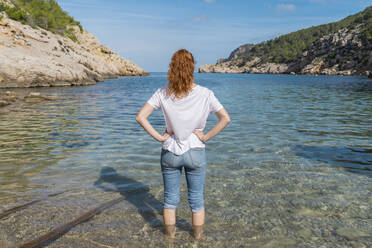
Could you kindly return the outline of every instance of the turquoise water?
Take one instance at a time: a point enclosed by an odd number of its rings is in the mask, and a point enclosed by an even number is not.
[[[156,89],[166,83],[166,73],[153,73],[148,77],[128,77],[108,80],[90,86],[76,87],[16,89],[23,92],[34,91],[58,97],[55,101],[16,104],[0,109],[0,214],[8,209],[36,200],[41,200],[0,219],[0,247],[13,247],[24,243],[78,217],[101,204],[121,196],[125,199],[106,209],[91,219],[75,226],[52,242],[47,243],[47,247],[160,247],[164,246],[187,247],[308,247],[367,247],[372,245],[372,183],[372,80],[360,77],[221,74],[195,74],[195,82],[211,89],[230,114],[231,122],[223,132],[207,143],[207,156],[208,164],[205,193],[206,213],[205,239],[195,243],[190,235],[190,212],[187,202],[186,184],[183,179],[176,240],[172,244],[163,239],[161,209],[163,189],[159,163],[161,144],[152,139],[135,121],[136,113]],[[149,119],[159,132],[166,130],[161,111],[155,111]],[[218,119],[212,115],[208,118],[207,131]]]

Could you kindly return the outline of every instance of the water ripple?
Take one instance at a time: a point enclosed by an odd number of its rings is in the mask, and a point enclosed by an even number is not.
[[[223,246],[235,241],[236,246],[250,244],[256,247],[280,247],[294,246],[306,240],[306,247],[319,247],[350,246],[340,225],[360,234],[359,241],[366,245],[372,241],[361,234],[372,232],[372,225],[362,225],[360,220],[370,219],[372,212],[366,206],[371,203],[370,190],[372,163],[371,141],[372,133],[372,80],[357,77],[258,75],[196,74],[197,83],[212,89],[230,114],[232,121],[226,129],[207,144],[208,174],[206,190],[206,203],[209,207],[206,247]],[[7,209],[49,193],[67,189],[73,191],[64,198],[30,208],[24,215],[17,216],[19,223],[28,223],[39,209],[45,216],[51,216],[50,209],[58,209],[62,220],[71,218],[77,207],[81,212],[93,204],[108,199],[112,190],[119,192],[138,187],[147,189],[136,197],[131,198],[132,206],[120,205],[126,214],[117,215],[119,211],[111,211],[102,219],[92,220],[91,224],[99,231],[104,221],[111,228],[122,228],[121,223],[137,223],[118,239],[106,238],[116,246],[119,239],[134,240],[142,223],[131,209],[135,206],[141,211],[147,211],[150,204],[141,206],[137,201],[149,199],[159,205],[162,199],[162,181],[159,164],[160,156],[160,144],[153,140],[135,121],[135,116],[141,107],[157,88],[166,83],[166,73],[155,73],[148,77],[127,77],[109,80],[86,87],[39,88],[26,90],[55,95],[59,100],[32,104],[21,104],[0,110],[0,210]],[[160,133],[166,129],[161,111],[155,111],[149,120]],[[27,227],[37,226],[49,230],[50,220],[40,221],[43,217],[39,216],[30,224],[23,227],[29,234],[34,232]],[[155,246],[161,246],[158,231],[149,231],[138,244],[152,241]],[[118,180],[111,187],[108,180],[97,186],[99,178],[108,179],[113,176]],[[187,203],[183,202],[179,214],[188,219]],[[208,117],[207,130],[211,128],[218,119],[212,115]],[[0,229],[14,233],[10,219]],[[226,233],[234,233],[234,241],[230,240]],[[152,222],[144,217],[143,221],[158,223],[155,217]],[[71,246],[61,241],[60,247]]]

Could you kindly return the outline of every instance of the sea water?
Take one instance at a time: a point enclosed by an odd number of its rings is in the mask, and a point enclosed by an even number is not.
[[[15,207],[30,203],[0,219],[0,247],[18,246],[76,219],[100,205],[120,197],[121,201],[105,208],[88,220],[74,225],[61,235],[45,244],[49,247],[262,247],[370,247],[372,243],[372,80],[360,77],[288,75],[212,74],[195,74],[195,82],[212,90],[230,115],[232,121],[223,131],[206,144],[208,165],[205,189],[206,222],[204,239],[196,243],[190,235],[191,215],[187,200],[187,187],[183,177],[181,188],[181,200],[177,213],[177,234],[173,244],[163,238],[162,223],[163,183],[160,168],[161,144],[151,138],[135,120],[136,114],[157,88],[167,83],[166,73],[152,73],[147,77],[127,77],[106,80],[91,86],[18,89],[14,91],[33,92],[55,96],[57,100],[38,103],[19,103],[0,109],[0,214]],[[166,130],[161,110],[155,110],[149,119],[153,126],[161,133]],[[213,114],[208,117],[206,132],[219,120]]]

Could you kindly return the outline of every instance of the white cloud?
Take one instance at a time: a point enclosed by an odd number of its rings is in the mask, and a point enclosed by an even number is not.
[[[278,10],[283,11],[294,11],[296,8],[296,6],[292,4],[277,4],[277,6],[276,6]]]
[[[211,3],[215,2],[215,0],[204,0],[205,3]]]
[[[194,22],[199,23],[206,21],[208,18],[207,16],[203,15],[204,16],[200,16],[193,18],[193,20]]]

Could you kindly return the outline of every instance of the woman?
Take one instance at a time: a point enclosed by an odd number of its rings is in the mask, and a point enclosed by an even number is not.
[[[179,202],[180,194],[179,189],[183,166],[185,171],[188,189],[188,199],[192,214],[192,219],[193,231],[195,239],[200,239],[205,216],[203,190],[206,168],[205,143],[211,139],[226,127],[230,120],[228,113],[217,99],[212,91],[205,87],[195,84],[193,79],[194,71],[194,59],[191,53],[184,49],[180,49],[172,57],[168,74],[168,84],[158,89],[141,109],[137,115],[136,120],[154,139],[162,143],[161,159],[160,160],[164,184],[164,206],[163,215],[166,234],[173,239],[175,235],[176,213],[176,209]],[[155,130],[147,119],[154,110],[162,108],[166,124],[166,130],[162,136]],[[215,113],[219,120],[216,124],[208,133],[204,134],[203,131],[209,113]]]

